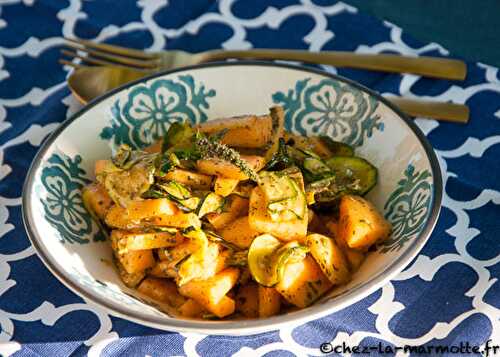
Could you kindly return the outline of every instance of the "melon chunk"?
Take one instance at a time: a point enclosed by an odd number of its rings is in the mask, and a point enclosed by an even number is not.
[[[247,180],[248,176],[243,172],[238,167],[227,161],[221,159],[215,158],[208,159],[202,159],[197,161],[197,168],[200,172],[204,174],[224,177],[234,179],[243,180]],[[258,171],[264,167],[265,161],[263,157],[254,155],[241,155],[241,159],[243,159],[247,163],[249,167],[255,171]]]
[[[129,229],[140,226],[142,220],[165,215],[172,216],[178,213],[178,210],[175,204],[171,201],[165,198],[161,198],[159,199],[149,199],[137,201],[131,201],[127,207],[125,208],[119,205],[115,205],[110,208],[107,213],[105,219],[106,224],[114,228]]]
[[[214,192],[219,195],[225,197],[229,196],[234,190],[237,186],[239,182],[239,180],[238,179],[234,179],[222,177],[218,177],[215,179],[214,186]]]
[[[250,115],[244,115],[235,117],[217,119],[208,121],[199,125],[200,131],[208,134],[212,134],[227,129],[227,131],[221,141],[224,144],[235,147],[252,148],[258,148],[263,146],[270,140],[272,127],[271,118],[267,115],[260,116]]]
[[[285,222],[273,221],[267,210],[267,206],[266,199],[263,192],[259,187],[255,187],[252,192],[250,197],[249,212],[249,223],[251,228],[261,233],[268,233],[284,241],[289,241],[296,240],[303,241],[307,233],[307,229],[308,223],[307,214],[301,219],[296,218]]]
[[[186,300],[178,309],[179,314],[184,317],[197,318],[202,318],[203,314],[207,313],[203,306],[198,303],[195,300],[191,299]]]
[[[333,285],[327,277],[323,273],[318,265],[311,256],[308,256],[300,262],[286,264],[283,279],[277,284],[276,289],[287,301],[296,306],[302,308],[309,306],[325,293]]]
[[[260,285],[258,289],[258,293],[259,299],[258,305],[259,317],[268,317],[276,315],[280,312],[281,301],[281,297],[275,288],[267,287]]]
[[[230,223],[224,228],[220,231],[220,235],[227,241],[230,242],[243,249],[248,248],[251,244],[254,238],[261,234],[250,227],[248,218],[247,216],[243,216]]]
[[[351,273],[353,273],[358,270],[365,258],[365,253],[361,251],[356,250],[349,247],[345,241],[339,236],[338,231],[338,223],[333,219],[327,219],[326,223],[326,227],[329,232],[329,236],[334,237],[335,241],[339,247],[344,252],[348,262]]]
[[[250,282],[240,288],[236,296],[236,306],[237,310],[241,312],[245,316],[251,318],[255,318],[259,316],[259,288],[257,284],[253,282]]]
[[[180,234],[168,232],[148,232],[150,233],[142,232],[115,230],[115,234],[119,240],[118,244],[120,252],[124,252],[138,250],[154,249],[174,246],[183,242],[184,238]]]
[[[234,312],[235,306],[234,300],[230,299],[226,295],[238,281],[239,271],[237,268],[227,268],[209,279],[203,280],[193,280],[179,287],[179,292],[185,296],[193,299],[203,306],[209,311],[219,317],[224,317]]]
[[[210,213],[205,216],[215,229],[219,230],[223,228],[228,224],[233,221],[237,218],[248,214],[249,200],[235,195],[231,195],[229,199],[229,203],[223,212],[219,213]]]
[[[334,240],[326,236],[319,234],[309,234],[306,239],[306,243],[312,256],[319,265],[324,274],[328,277],[333,284],[341,284],[347,282],[350,278],[349,266],[342,250],[335,244]]]
[[[339,220],[338,233],[341,239],[345,241],[350,248],[354,248],[360,250],[365,250],[375,243],[385,240],[389,235],[391,231],[391,226],[370,202],[361,197],[352,195],[347,195],[342,197],[339,209]]]
[[[213,180],[212,176],[207,175],[186,170],[177,168],[176,168],[166,173],[167,174],[163,177],[167,180],[173,180],[184,185],[196,190],[209,190],[211,186]]]
[[[137,288],[138,291],[151,298],[160,302],[166,303],[171,306],[176,307],[180,306],[184,303],[186,299],[178,293],[176,285],[171,281],[163,279],[148,277],[141,282]]]
[[[82,199],[86,207],[96,214],[99,219],[104,219],[107,213],[113,204],[112,200],[102,185],[95,183],[85,186],[82,192]]]

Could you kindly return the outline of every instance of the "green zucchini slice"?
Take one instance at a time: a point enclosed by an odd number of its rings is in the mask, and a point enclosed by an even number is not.
[[[187,187],[175,181],[169,181],[158,186],[167,194],[167,197],[177,203],[180,207],[182,209],[189,212],[196,210],[199,205],[200,201],[200,197],[194,197],[191,193]]]
[[[277,284],[282,278],[286,264],[292,262],[297,262],[305,258],[309,249],[295,241],[282,245],[279,240],[268,234],[264,234],[254,239],[248,251],[248,264],[251,274],[255,281],[262,285],[271,287]]]
[[[354,154],[354,150],[350,145],[340,142],[334,140],[327,136],[320,136],[319,138],[320,140],[327,148],[331,153],[332,156],[353,156]]]
[[[306,215],[307,205],[305,195],[302,189],[302,176],[300,172],[297,168],[291,168],[282,171],[274,172],[262,172],[260,175],[260,180],[259,184],[266,198],[268,211],[273,221],[288,221],[296,218],[301,219]]]
[[[304,160],[303,165],[304,169],[315,175],[321,175],[328,174],[331,170],[322,159],[314,157],[306,157]]]
[[[212,192],[209,192],[201,199],[197,209],[197,214],[200,218],[204,216],[209,213],[216,212],[222,209],[225,201],[224,197],[223,197]]]
[[[350,192],[360,195],[364,195],[372,189],[376,185],[378,177],[378,169],[366,160],[358,157],[337,156],[328,159],[326,163],[331,168],[335,175],[337,185],[349,187]]]
[[[248,264],[250,272],[256,282],[265,286],[272,286],[276,284],[277,277],[275,271],[273,271],[272,261],[273,253],[278,250],[282,243],[276,238],[269,234],[265,234],[255,238],[250,247],[248,253]]]

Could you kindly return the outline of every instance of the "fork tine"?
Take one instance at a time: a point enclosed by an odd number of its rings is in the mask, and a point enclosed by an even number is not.
[[[82,60],[84,62],[95,65],[104,66],[118,66],[138,71],[142,71],[147,73],[152,71],[142,68],[138,68],[121,64],[117,64],[117,63],[106,60],[95,58],[88,56],[82,56],[75,52],[62,49],[61,53],[69,57],[74,58],[78,58]]]
[[[82,68],[87,66],[85,66],[80,64],[65,60],[66,59],[59,59],[59,61],[58,62],[63,65],[67,65],[72,67],[76,69]]]
[[[84,48],[68,42],[67,46],[74,50],[85,52],[89,55],[93,55],[102,59],[106,59],[123,65],[129,66],[133,66],[138,68],[153,69],[157,68],[159,64],[158,60],[152,59],[138,59],[127,57],[120,55],[116,55],[101,51],[88,48]]]
[[[95,59],[88,57],[82,56],[75,52],[62,49],[61,52],[62,54],[67,56],[71,58],[78,58],[85,62],[90,64],[106,66],[111,65],[115,65],[114,63],[107,61],[96,59]]]
[[[148,53],[138,50],[123,47],[119,46],[99,43],[81,39],[75,39],[65,38],[65,40],[78,44],[82,46],[90,48],[95,49],[113,54],[136,58],[145,60],[150,59],[157,59],[159,56],[153,53]]]

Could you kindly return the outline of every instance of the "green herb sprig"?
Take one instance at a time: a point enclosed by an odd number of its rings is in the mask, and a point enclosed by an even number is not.
[[[204,135],[197,133],[195,143],[196,147],[202,159],[217,158],[229,162],[237,167],[247,176],[253,181],[258,182],[259,178],[257,174],[240,156],[239,152],[216,140],[212,140]]]

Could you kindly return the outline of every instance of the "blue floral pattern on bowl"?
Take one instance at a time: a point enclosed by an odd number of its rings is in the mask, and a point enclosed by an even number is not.
[[[372,136],[375,130],[382,131],[384,127],[379,115],[375,114],[379,104],[377,100],[348,84],[328,79],[324,79],[315,84],[309,78],[297,81],[294,89],[290,89],[287,93],[283,92],[277,92],[272,95],[273,102],[283,106],[285,110],[285,116],[287,129],[296,131],[303,135],[314,133],[327,135],[353,146],[361,146],[366,138]]]
[[[102,139],[109,141],[114,145],[127,144],[135,148],[143,148],[162,138],[172,122],[186,121],[196,124],[207,120],[205,109],[209,108],[208,98],[216,96],[215,90],[211,89],[207,90],[203,84],[197,83],[191,75],[180,75],[177,80],[169,79],[158,79],[146,84],[135,86],[128,94],[124,103],[117,99],[111,109],[111,126],[104,127],[100,135]]]
[[[409,164],[404,172],[404,178],[398,182],[398,186],[389,197],[384,206],[385,216],[392,224],[393,231],[391,237],[380,245],[382,253],[401,249],[407,241],[415,237],[425,223],[428,215],[431,201],[432,186],[430,182],[432,175],[428,170],[416,171],[414,166]]]
[[[45,218],[58,232],[62,243],[77,243],[82,244],[89,243],[89,239],[85,238],[93,234],[94,241],[104,240],[102,233],[96,230],[90,215],[84,206],[81,193],[82,188],[91,181],[85,177],[86,173],[80,166],[82,159],[79,154],[72,158],[64,154],[53,153],[49,158],[46,165],[41,172],[41,182],[45,189],[46,194],[39,198],[44,208]]]

